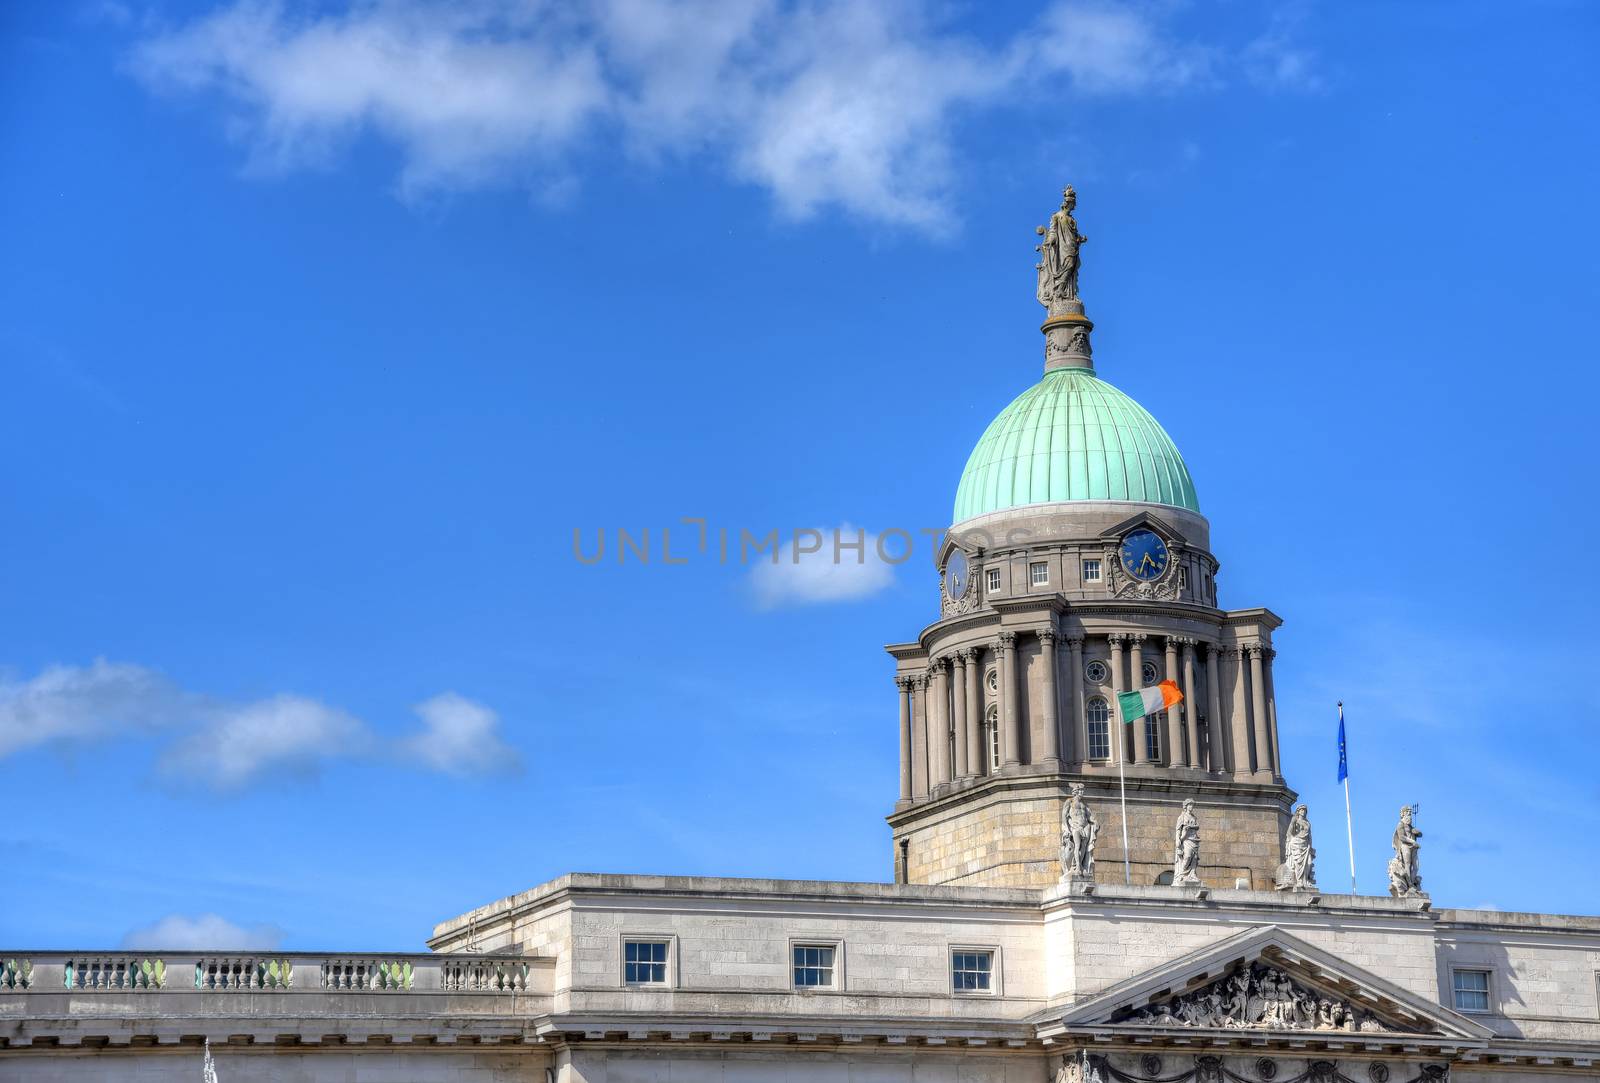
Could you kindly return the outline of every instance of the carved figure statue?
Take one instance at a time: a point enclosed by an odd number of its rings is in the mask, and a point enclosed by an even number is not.
[[[1094,851],[1099,829],[1099,824],[1083,799],[1084,785],[1075,782],[1070,788],[1068,801],[1063,806],[1061,822],[1062,844],[1062,879],[1067,880],[1094,880]]]
[[[1198,874],[1200,851],[1200,838],[1198,821],[1194,813],[1194,799],[1185,799],[1175,827],[1175,844],[1173,882],[1174,886],[1193,886],[1202,884]]]
[[[1278,890],[1291,891],[1310,890],[1315,888],[1314,865],[1315,851],[1312,845],[1312,837],[1306,806],[1302,803],[1295,810],[1286,831],[1283,844],[1284,862],[1278,866],[1275,878],[1275,886]]]
[[[1043,240],[1036,248],[1042,258],[1035,268],[1038,273],[1037,298],[1048,310],[1053,302],[1078,301],[1078,277],[1080,265],[1080,246],[1088,240],[1078,232],[1073,212],[1076,205],[1075,191],[1070,185],[1064,189],[1061,208],[1053,214],[1047,226],[1036,227],[1036,232]]]
[[[1414,897],[1423,894],[1418,862],[1421,832],[1414,827],[1414,808],[1410,805],[1402,807],[1399,821],[1393,835],[1394,855],[1388,866],[1391,896],[1399,897]]]
[[[1200,989],[1157,1004],[1130,1010],[1115,1020],[1147,1025],[1239,1029],[1385,1031],[1389,1029],[1369,1014],[1360,1013],[1346,1001],[1299,986],[1286,972],[1271,966],[1258,964],[1243,968]]]

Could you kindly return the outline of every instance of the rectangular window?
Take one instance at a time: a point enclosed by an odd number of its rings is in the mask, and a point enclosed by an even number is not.
[[[1146,746],[1146,756],[1150,763],[1158,763],[1161,759],[1161,727],[1160,716],[1152,715],[1144,719]]]
[[[1082,561],[1082,578],[1085,583],[1096,583],[1101,581],[1101,561],[1097,559],[1087,559]]]
[[[1047,585],[1049,581],[1047,562],[1034,562],[1029,564],[1030,584],[1034,586]]]
[[[1487,1013],[1490,1009],[1489,994],[1490,972],[1485,970],[1453,970],[1452,981],[1454,1006],[1457,1011]]]
[[[962,950],[952,951],[952,987],[955,993],[988,993],[992,991],[993,963],[993,952],[985,950]]]
[[[1187,580],[1187,573],[1186,568],[1179,568],[1178,584],[1179,590],[1186,589],[1188,585]]]
[[[836,947],[830,945],[813,945],[797,944],[792,947],[794,985],[797,989],[810,988],[834,988]]]
[[[998,592],[1001,588],[1001,572],[997,569],[989,569],[987,573],[987,590],[991,593]]]
[[[630,985],[654,985],[667,983],[667,965],[668,945],[667,941],[641,940],[627,940],[624,945],[624,981]]]

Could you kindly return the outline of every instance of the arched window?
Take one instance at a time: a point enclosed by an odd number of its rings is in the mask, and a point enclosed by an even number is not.
[[[1162,872],[1156,877],[1155,884],[1159,886],[1169,886],[1173,884],[1174,878],[1174,871],[1169,869]]]
[[[1141,676],[1143,686],[1150,686],[1158,683],[1160,679],[1160,673],[1155,663],[1148,661],[1143,661],[1141,667]]]
[[[1108,702],[1104,697],[1094,696],[1087,701],[1085,713],[1088,749],[1088,757],[1093,760],[1104,760],[1110,758],[1110,745],[1109,732],[1110,714]]]
[[[1001,757],[998,712],[997,706],[991,705],[988,709],[985,719],[986,741],[985,745],[987,753],[990,773],[997,773],[1001,766]]]

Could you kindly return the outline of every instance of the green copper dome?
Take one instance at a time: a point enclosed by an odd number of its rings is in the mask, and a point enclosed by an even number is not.
[[[1056,368],[1010,403],[990,424],[973,451],[962,474],[955,501],[953,521],[957,523],[992,512],[1032,504],[1073,501],[1108,500],[1162,504],[1200,513],[1193,480],[1174,443],[1148,411],[1115,387],[1097,378],[1089,368]]]

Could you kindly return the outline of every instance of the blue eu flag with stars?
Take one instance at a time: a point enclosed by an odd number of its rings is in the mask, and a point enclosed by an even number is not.
[[[1338,736],[1338,772],[1337,781],[1343,782],[1348,776],[1347,752],[1345,726],[1341,707]]]

